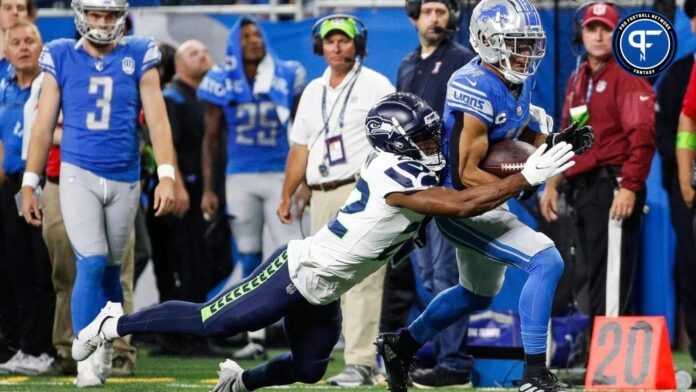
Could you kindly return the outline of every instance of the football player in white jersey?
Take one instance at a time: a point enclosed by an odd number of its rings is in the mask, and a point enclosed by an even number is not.
[[[332,350],[341,333],[341,315],[338,299],[342,294],[393,258],[408,252],[412,237],[426,215],[467,217],[479,214],[497,206],[531,185],[537,185],[571,166],[572,146],[562,143],[546,152],[541,148],[531,156],[522,172],[491,184],[460,191],[438,187],[438,172],[445,164],[439,147],[442,124],[438,115],[423,100],[409,93],[400,92],[387,95],[368,114],[365,125],[369,141],[375,149],[364,164],[354,191],[335,217],[312,237],[293,241],[279,250],[242,282],[209,302],[201,304],[172,301],[129,315],[123,315],[118,303],[109,303],[88,327],[81,331],[73,348],[73,358],[83,360],[101,344],[132,333],[184,332],[210,336],[230,336],[239,332],[259,329],[284,318],[284,328],[291,352],[280,355],[256,367],[244,370],[231,360],[221,363],[220,380],[213,391],[251,391],[265,386],[289,384],[296,382],[313,383],[319,381],[326,370]]]

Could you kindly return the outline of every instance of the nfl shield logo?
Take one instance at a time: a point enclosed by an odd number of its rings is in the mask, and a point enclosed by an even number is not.
[[[134,73],[135,67],[135,63],[132,57],[125,57],[122,61],[122,66],[123,72],[127,74],[127,75],[131,75]]]
[[[104,65],[103,61],[99,60],[95,62],[95,66],[96,70],[100,72],[104,69]]]
[[[596,92],[600,93],[604,91],[606,91],[605,90],[607,86],[607,82],[603,80],[600,80],[597,85],[596,90]]]

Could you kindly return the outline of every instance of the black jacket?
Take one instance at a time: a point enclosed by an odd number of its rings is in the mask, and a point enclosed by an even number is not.
[[[421,59],[421,46],[403,58],[398,70],[396,91],[405,91],[410,92],[424,99],[436,112],[442,116],[445,102],[447,86],[449,79],[454,72],[469,62],[475,56],[470,50],[450,39],[445,39],[432,54],[425,59]]]

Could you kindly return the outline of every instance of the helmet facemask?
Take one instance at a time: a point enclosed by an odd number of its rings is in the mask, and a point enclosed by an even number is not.
[[[437,172],[443,169],[445,165],[444,155],[441,153],[440,140],[442,133],[442,125],[436,112],[433,112],[425,118],[426,126],[414,133],[406,134],[396,118],[392,118],[392,123],[396,131],[402,135],[402,140],[410,145],[408,156],[422,163],[432,170]]]
[[[81,0],[73,0],[72,5],[75,15],[75,24],[78,31],[81,35],[90,41],[98,45],[107,45],[117,41],[124,35],[126,24],[126,17],[128,5],[125,1],[121,4],[115,0],[112,5],[90,5]],[[105,28],[94,28],[90,25],[87,15],[88,11],[111,12],[116,13],[115,21],[112,25],[100,26]]]
[[[508,81],[515,84],[522,84],[529,76],[533,76],[537,72],[539,65],[545,56],[546,44],[546,35],[542,29],[530,29],[523,33],[498,33],[494,34],[490,37],[482,37],[481,41],[484,45],[478,45],[479,52],[483,61],[499,70]],[[521,69],[517,69],[516,62],[523,62]]]

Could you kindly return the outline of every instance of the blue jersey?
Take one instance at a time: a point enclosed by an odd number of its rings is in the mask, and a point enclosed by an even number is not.
[[[138,118],[141,108],[139,82],[144,72],[159,64],[162,55],[154,42],[148,38],[128,36],[121,39],[112,51],[101,59],[93,57],[85,51],[82,42],[69,39],[57,39],[45,45],[40,58],[41,68],[55,78],[61,90],[61,107],[63,114],[63,136],[61,146],[61,160],[67,162],[111,180],[130,182],[139,180],[140,171],[139,142],[137,132]]]
[[[2,87],[8,83],[15,75],[15,71],[14,68],[8,59],[4,58],[0,60],[0,87]]]
[[[23,89],[19,88],[15,79],[5,80],[5,83],[0,88],[0,124],[1,136],[4,147],[4,153],[3,170],[8,174],[12,174],[21,173],[25,167],[25,163],[21,156],[22,148],[22,140],[24,124],[24,106],[30,95],[31,89],[31,85]]]
[[[507,84],[492,71],[482,66],[480,57],[477,57],[452,75],[448,83],[447,94],[444,112],[444,127],[445,131],[442,140],[442,148],[447,160],[443,178],[443,186],[453,187],[451,167],[459,167],[459,162],[452,161],[458,158],[458,145],[459,135],[452,134],[460,129],[454,130],[456,112],[466,113],[474,116],[484,123],[488,129],[488,140],[489,146],[504,140],[516,138],[527,125],[530,119],[529,109],[534,82],[532,77],[527,78],[523,85],[519,97],[515,97],[508,88]],[[451,145],[454,141],[456,145]]]
[[[254,80],[249,80],[245,74],[241,43],[241,27],[246,18],[241,18],[230,30],[227,46],[227,61],[223,64],[214,66],[206,75],[198,89],[197,94],[200,99],[218,106],[223,110],[226,125],[228,130],[227,145],[227,174],[261,172],[283,172],[289,149],[287,130],[291,111],[293,107],[295,98],[299,97],[304,87],[305,70],[297,61],[284,61],[275,56],[261,26],[257,25],[265,43],[266,55],[259,65]]]

